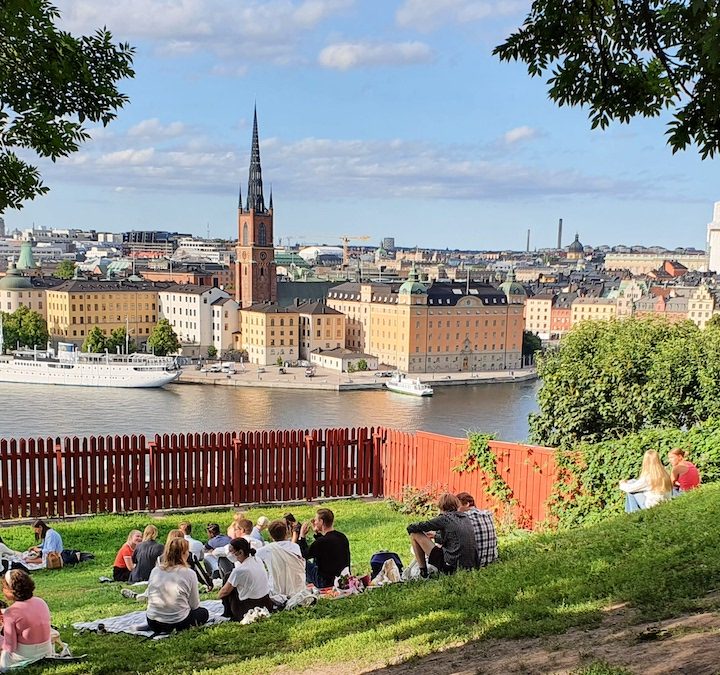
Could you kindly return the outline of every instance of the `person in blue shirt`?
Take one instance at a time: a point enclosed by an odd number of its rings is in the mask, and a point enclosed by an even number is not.
[[[63,543],[60,534],[49,526],[42,520],[37,520],[33,525],[36,540],[40,544],[30,549],[42,554],[43,561],[49,552],[56,552],[62,555],[63,547]]]

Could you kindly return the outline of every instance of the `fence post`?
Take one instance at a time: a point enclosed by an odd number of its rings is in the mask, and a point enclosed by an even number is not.
[[[315,498],[316,486],[316,482],[315,441],[312,435],[305,435],[305,499],[311,501]]]
[[[233,439],[232,480],[232,500],[234,507],[241,503],[242,491],[242,487],[245,485],[246,477],[244,469],[243,452],[243,442],[240,436]]]
[[[148,503],[150,511],[153,512],[159,510],[158,503],[158,491],[156,483],[156,477],[157,473],[156,469],[157,455],[157,441],[151,441],[147,444],[148,450],[148,469],[149,473],[148,480]]]
[[[59,517],[64,517],[65,513],[64,498],[64,481],[63,460],[62,445],[59,438],[55,441],[56,474],[56,510]],[[52,515],[48,507],[48,516]]]
[[[385,442],[385,436],[384,431],[378,430],[372,435],[372,467],[371,471],[372,479],[372,494],[376,497],[384,496],[384,468],[382,462],[382,452]]]

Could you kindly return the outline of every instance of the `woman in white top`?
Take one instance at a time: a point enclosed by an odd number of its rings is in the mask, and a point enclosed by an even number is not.
[[[241,621],[248,611],[256,607],[264,607],[269,610],[273,609],[269,596],[270,590],[267,573],[262,563],[255,558],[255,551],[247,540],[243,538],[234,538],[229,545],[228,558],[237,561],[225,585],[219,590],[219,598],[223,601],[224,615],[236,621]]]
[[[161,563],[154,568],[150,574],[147,591],[147,622],[151,630],[162,633],[167,633],[205,624],[209,617],[208,610],[200,606],[197,575],[189,568],[187,563],[189,552],[188,542],[181,536],[169,540],[165,546]]]
[[[621,481],[619,488],[626,493],[625,511],[629,513],[642,509],[646,509],[668,499],[672,496],[672,484],[670,476],[662,464],[658,452],[649,449],[644,456],[640,475],[637,479]]]

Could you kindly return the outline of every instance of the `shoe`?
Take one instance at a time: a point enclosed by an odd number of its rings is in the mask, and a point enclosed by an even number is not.
[[[123,597],[130,599],[134,599],[137,597],[137,593],[128,588],[123,588],[120,592]]]
[[[98,580],[100,584],[101,583],[111,583],[114,581],[113,579],[106,576],[100,576]]]

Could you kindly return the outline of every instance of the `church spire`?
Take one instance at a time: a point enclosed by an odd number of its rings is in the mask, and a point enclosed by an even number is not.
[[[265,213],[265,207],[263,193],[259,146],[259,140],[257,118],[257,111],[255,106],[254,115],[251,156],[248,184],[248,189],[246,207],[247,211],[253,210],[259,213]]]
[[[272,211],[273,209],[273,200],[272,183],[270,187],[269,204],[269,210]]]

